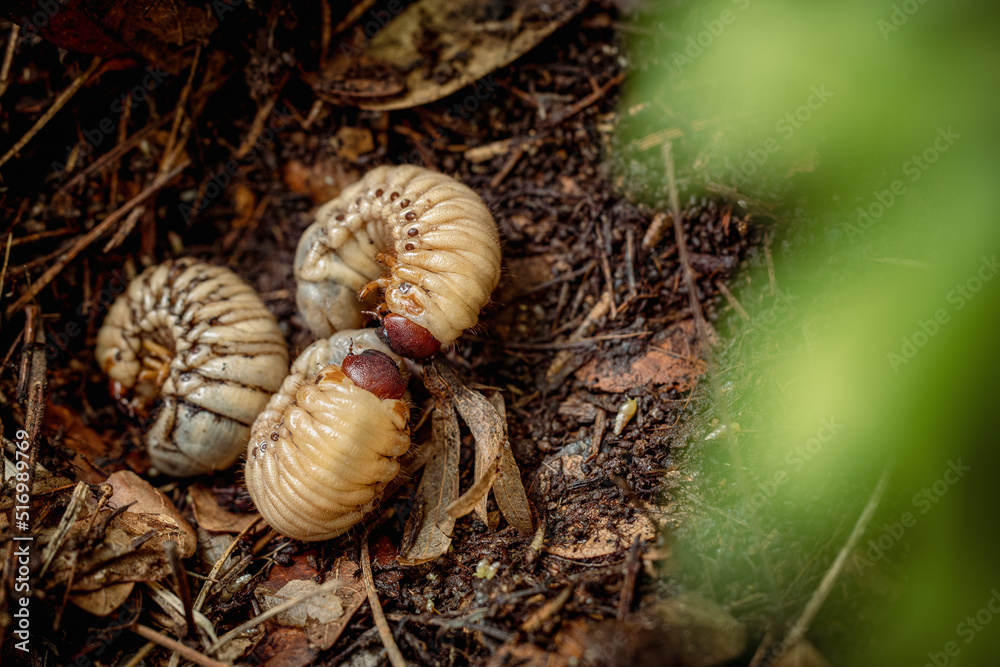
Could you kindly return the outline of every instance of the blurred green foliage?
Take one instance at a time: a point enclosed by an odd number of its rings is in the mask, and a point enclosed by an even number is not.
[[[1000,654],[1000,616],[988,608],[1000,585],[995,417],[999,413],[1000,207],[998,132],[1000,42],[994,38],[1000,6],[984,2],[776,2],[727,0],[712,2],[668,2],[638,22],[629,52],[637,67],[622,105],[623,129],[613,161],[636,197],[664,207],[662,142],[670,138],[683,199],[705,192],[724,192],[770,226],[778,292],[770,284],[760,256],[733,287],[752,319],[744,323],[731,312],[716,323],[730,341],[719,352],[720,376],[748,480],[742,489],[725,439],[692,441],[683,463],[696,477],[685,498],[699,516],[674,537],[684,568],[681,581],[723,602],[757,631],[794,620],[846,539],[885,465],[894,465],[889,490],[808,637],[837,664],[992,665]],[[708,416],[721,416],[717,405],[707,406]]]

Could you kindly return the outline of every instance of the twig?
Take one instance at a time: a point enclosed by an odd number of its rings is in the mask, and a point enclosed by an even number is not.
[[[322,23],[321,36],[321,45],[319,61],[319,71],[323,71],[327,62],[328,55],[332,32],[331,27],[332,14],[328,0],[321,0],[321,19]]]
[[[228,667],[226,663],[220,662],[210,658],[180,642],[164,635],[149,627],[139,624],[135,624],[130,628],[134,633],[148,640],[155,642],[165,648],[175,651],[186,659],[204,667]]]
[[[607,292],[610,296],[611,300],[610,309],[610,319],[615,321],[617,314],[617,306],[614,291],[614,282],[608,256],[606,249],[605,239],[601,232],[600,226],[594,226],[601,265],[607,287]]]
[[[635,235],[633,227],[629,227],[626,234],[626,266],[630,297],[634,299],[638,297],[637,286],[635,275],[635,247]]]
[[[4,94],[9,84],[9,75],[14,53],[19,38],[20,26],[14,22],[9,33],[3,62],[0,68],[0,97]]]
[[[662,238],[665,230],[666,224],[670,218],[670,214],[661,212],[657,212],[654,216],[642,240],[642,247],[648,249],[657,245]]]
[[[146,209],[144,206],[138,206],[129,213],[125,220],[115,233],[113,237],[106,243],[102,250],[102,253],[107,253],[122,243],[132,231],[140,217],[145,213]]]
[[[562,122],[604,97],[611,88],[621,83],[625,77],[625,72],[621,72],[590,94],[581,99],[560,113],[552,114],[550,121],[554,125]]]
[[[157,120],[149,123],[126,140],[117,144],[114,148],[103,154],[74,176],[57,191],[53,197],[54,199],[80,184],[91,174],[102,169],[110,164],[116,163],[118,159],[141,142],[145,138],[173,118],[175,111],[174,109]]]
[[[183,605],[185,616],[186,626],[186,636],[190,637],[194,636],[195,630],[195,624],[189,582],[178,552],[177,543],[173,540],[169,540],[163,545],[177,584],[179,597]]]
[[[149,641],[139,649],[123,667],[138,667],[148,655],[156,646],[156,642]]]
[[[214,581],[224,565],[226,561],[235,549],[241,539],[253,529],[261,519],[259,516],[255,520],[248,525],[237,535],[215,563],[208,575],[207,580],[200,590],[193,607],[195,611],[200,611],[209,593]]]
[[[633,602],[636,582],[640,567],[640,560],[639,556],[640,546],[640,538],[637,534],[633,542],[625,567],[624,581],[622,587],[617,610],[617,616],[618,620],[623,620],[630,610]]]
[[[391,664],[395,667],[406,667],[406,662],[396,644],[380,603],[374,581],[371,567],[368,540],[368,534],[363,535],[362,543],[361,564],[369,601],[373,617]]]
[[[495,174],[490,183],[491,188],[497,188],[510,172],[525,153],[525,147],[523,144],[515,147],[513,151],[506,161],[502,168]]]
[[[279,97],[282,90],[289,78],[287,71],[275,85],[274,94],[259,108],[251,124],[248,134],[236,152],[235,158],[238,160],[242,159],[253,147],[257,141],[263,129],[265,121],[272,111]]]
[[[190,164],[190,160],[185,160],[168,173],[155,178],[152,183],[141,192],[112,213],[100,223],[96,225],[86,234],[82,236],[52,264],[48,270],[13,304],[5,311],[8,318],[32,299],[54,279],[66,266],[71,261],[95,240],[108,230],[112,225],[126,215],[135,207],[153,195],[162,187],[180,173]]]
[[[890,479],[893,465],[890,461],[885,467],[862,512],[859,516],[851,533],[796,621],[778,645],[782,654],[796,645],[808,631],[812,621],[826,600],[847,560],[866,530],[878,507]],[[754,667],[763,661],[759,660],[749,666]]]
[[[97,69],[101,62],[101,56],[95,56],[87,70],[75,79],[71,85],[59,95],[48,110],[42,116],[0,159],[0,167],[21,150],[51,119],[73,96],[86,82]]]
[[[173,149],[177,143],[177,137],[181,124],[185,117],[185,106],[192,87],[195,73],[201,55],[201,44],[196,47],[191,64],[188,78],[182,90],[175,108],[175,116],[166,142],[158,169],[158,175],[167,172],[171,166],[176,154]],[[180,143],[186,143],[186,136]]]
[[[0,300],[3,296],[5,279],[9,262],[10,251],[13,244],[13,233],[8,233],[3,262],[2,269],[0,269]],[[1,319],[0,323],[2,323]]]
[[[325,583],[297,598],[289,600],[270,608],[230,631],[225,634],[209,647],[208,652],[213,654],[230,641],[248,630],[281,613],[294,606],[318,595],[334,591],[344,586],[344,582],[338,579]]]
[[[727,301],[744,321],[748,321],[751,319],[747,311],[743,308],[741,304],[730,291],[723,280],[716,280],[715,284]]]

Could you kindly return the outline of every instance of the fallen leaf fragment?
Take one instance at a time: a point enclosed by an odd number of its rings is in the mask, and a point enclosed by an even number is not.
[[[330,582],[341,581],[344,585],[330,592],[322,593],[295,605],[265,622],[266,635],[252,652],[251,661],[275,667],[303,667],[314,663],[321,652],[334,644],[357,610],[367,598],[358,566],[346,558],[338,558],[331,569],[322,576],[322,584],[318,582],[321,574],[308,563],[305,555],[300,555],[287,567],[278,566],[271,569],[266,580],[255,589],[254,594],[266,610],[288,600],[298,598]]]
[[[96,616],[102,617],[106,616],[123,604],[134,588],[135,582],[124,582],[104,587],[96,591],[70,595],[69,599],[78,607]]]
[[[151,539],[151,545],[160,545],[168,539],[177,540],[180,556],[186,558],[194,554],[197,544],[197,533],[168,498],[145,480],[128,469],[113,473],[106,481],[111,485],[114,491],[109,504],[113,507],[122,507],[134,502],[126,514],[145,515],[151,520],[171,526],[172,530],[165,530]]]
[[[208,531],[225,533],[238,534],[259,517],[257,513],[236,514],[225,510],[220,506],[213,492],[200,484],[195,484],[187,489],[190,496],[195,517],[199,527]]]
[[[409,5],[374,36],[361,53],[349,53],[359,48],[352,44],[340,58],[334,58],[327,70],[307,80],[318,94],[339,103],[353,104],[365,109],[400,109],[421,105],[442,98],[482,78],[472,93],[476,105],[498,93],[497,84],[485,76],[510,63],[531,49],[583,9],[588,0],[553,0],[543,3],[532,0],[514,0],[504,4],[500,12],[492,5],[474,0],[418,0]]]
[[[695,385],[699,377],[705,373],[706,366],[700,356],[693,320],[685,320],[655,336],[644,353],[634,358],[617,357],[592,359],[576,371],[576,378],[591,389],[612,393],[620,393],[639,387],[658,385],[674,386],[679,392],[690,391]]]
[[[451,404],[443,400],[438,400],[432,418],[431,442],[427,445],[435,451],[425,465],[413,511],[410,515],[404,532],[406,536],[398,557],[398,563],[405,565],[417,565],[434,559],[446,552],[451,543],[451,536],[456,520],[446,510],[459,496],[459,480],[458,465],[461,447],[458,421]]]

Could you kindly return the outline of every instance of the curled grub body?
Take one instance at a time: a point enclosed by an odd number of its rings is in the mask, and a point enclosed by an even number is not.
[[[401,360],[379,340],[372,329],[343,332],[309,346],[293,364],[292,371],[255,422],[248,445],[245,471],[246,485],[260,513],[269,525],[290,538],[308,541],[326,540],[340,534],[358,522],[380,502],[385,486],[400,472],[397,458],[409,450],[408,405],[397,397],[381,398],[357,383],[367,383],[363,372],[356,383],[342,368],[347,358],[362,366],[370,359],[378,359],[380,377],[387,371],[380,365],[385,361],[398,376]]]
[[[251,287],[230,270],[185,257],[150,268],[133,281],[112,306],[97,336],[96,359],[108,376],[115,395],[130,394],[140,412],[152,407],[153,422],[145,437],[151,461],[160,472],[175,476],[189,476],[227,468],[239,459],[252,423],[288,372],[287,346],[274,317]]]
[[[315,222],[306,230],[299,242],[294,265],[299,309],[310,328],[319,336],[328,336],[335,330],[358,327],[363,321],[360,297],[381,288],[386,310],[428,330],[442,346],[452,343],[465,330],[475,325],[499,279],[501,262],[498,231],[488,208],[474,191],[451,177],[414,166],[377,167],[318,210]]]

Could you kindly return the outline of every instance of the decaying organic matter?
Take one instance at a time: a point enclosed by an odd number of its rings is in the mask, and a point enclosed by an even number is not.
[[[252,423],[285,376],[288,366],[287,346],[274,317],[251,287],[229,269],[186,258],[167,261],[142,273],[114,303],[97,336],[96,359],[107,375],[116,398],[132,393],[132,407],[143,413],[151,409],[154,419],[145,437],[151,461],[160,472],[175,476],[189,476],[230,467],[240,456]]]
[[[300,238],[295,260],[298,308],[311,329],[319,336],[329,336],[333,331],[360,326],[363,320],[361,300],[378,288],[383,292],[388,318],[398,317],[394,324],[421,343],[412,347],[394,337],[391,328],[385,327],[391,347],[405,356],[424,357],[434,353],[438,345],[447,345],[476,323],[481,309],[488,301],[500,275],[499,233],[488,209],[476,192],[449,176],[410,165],[377,167],[318,210],[315,221]],[[431,335],[436,344],[426,345]]]
[[[255,422],[248,447],[245,473],[247,487],[262,516],[274,529],[291,538],[314,542],[332,538],[359,522],[380,501],[384,488],[399,472],[398,458],[410,448],[408,404],[401,399],[406,383],[397,365],[402,361],[379,341],[373,329],[358,331],[343,331],[306,349],[293,364],[292,372]],[[317,374],[316,364],[324,365]]]

